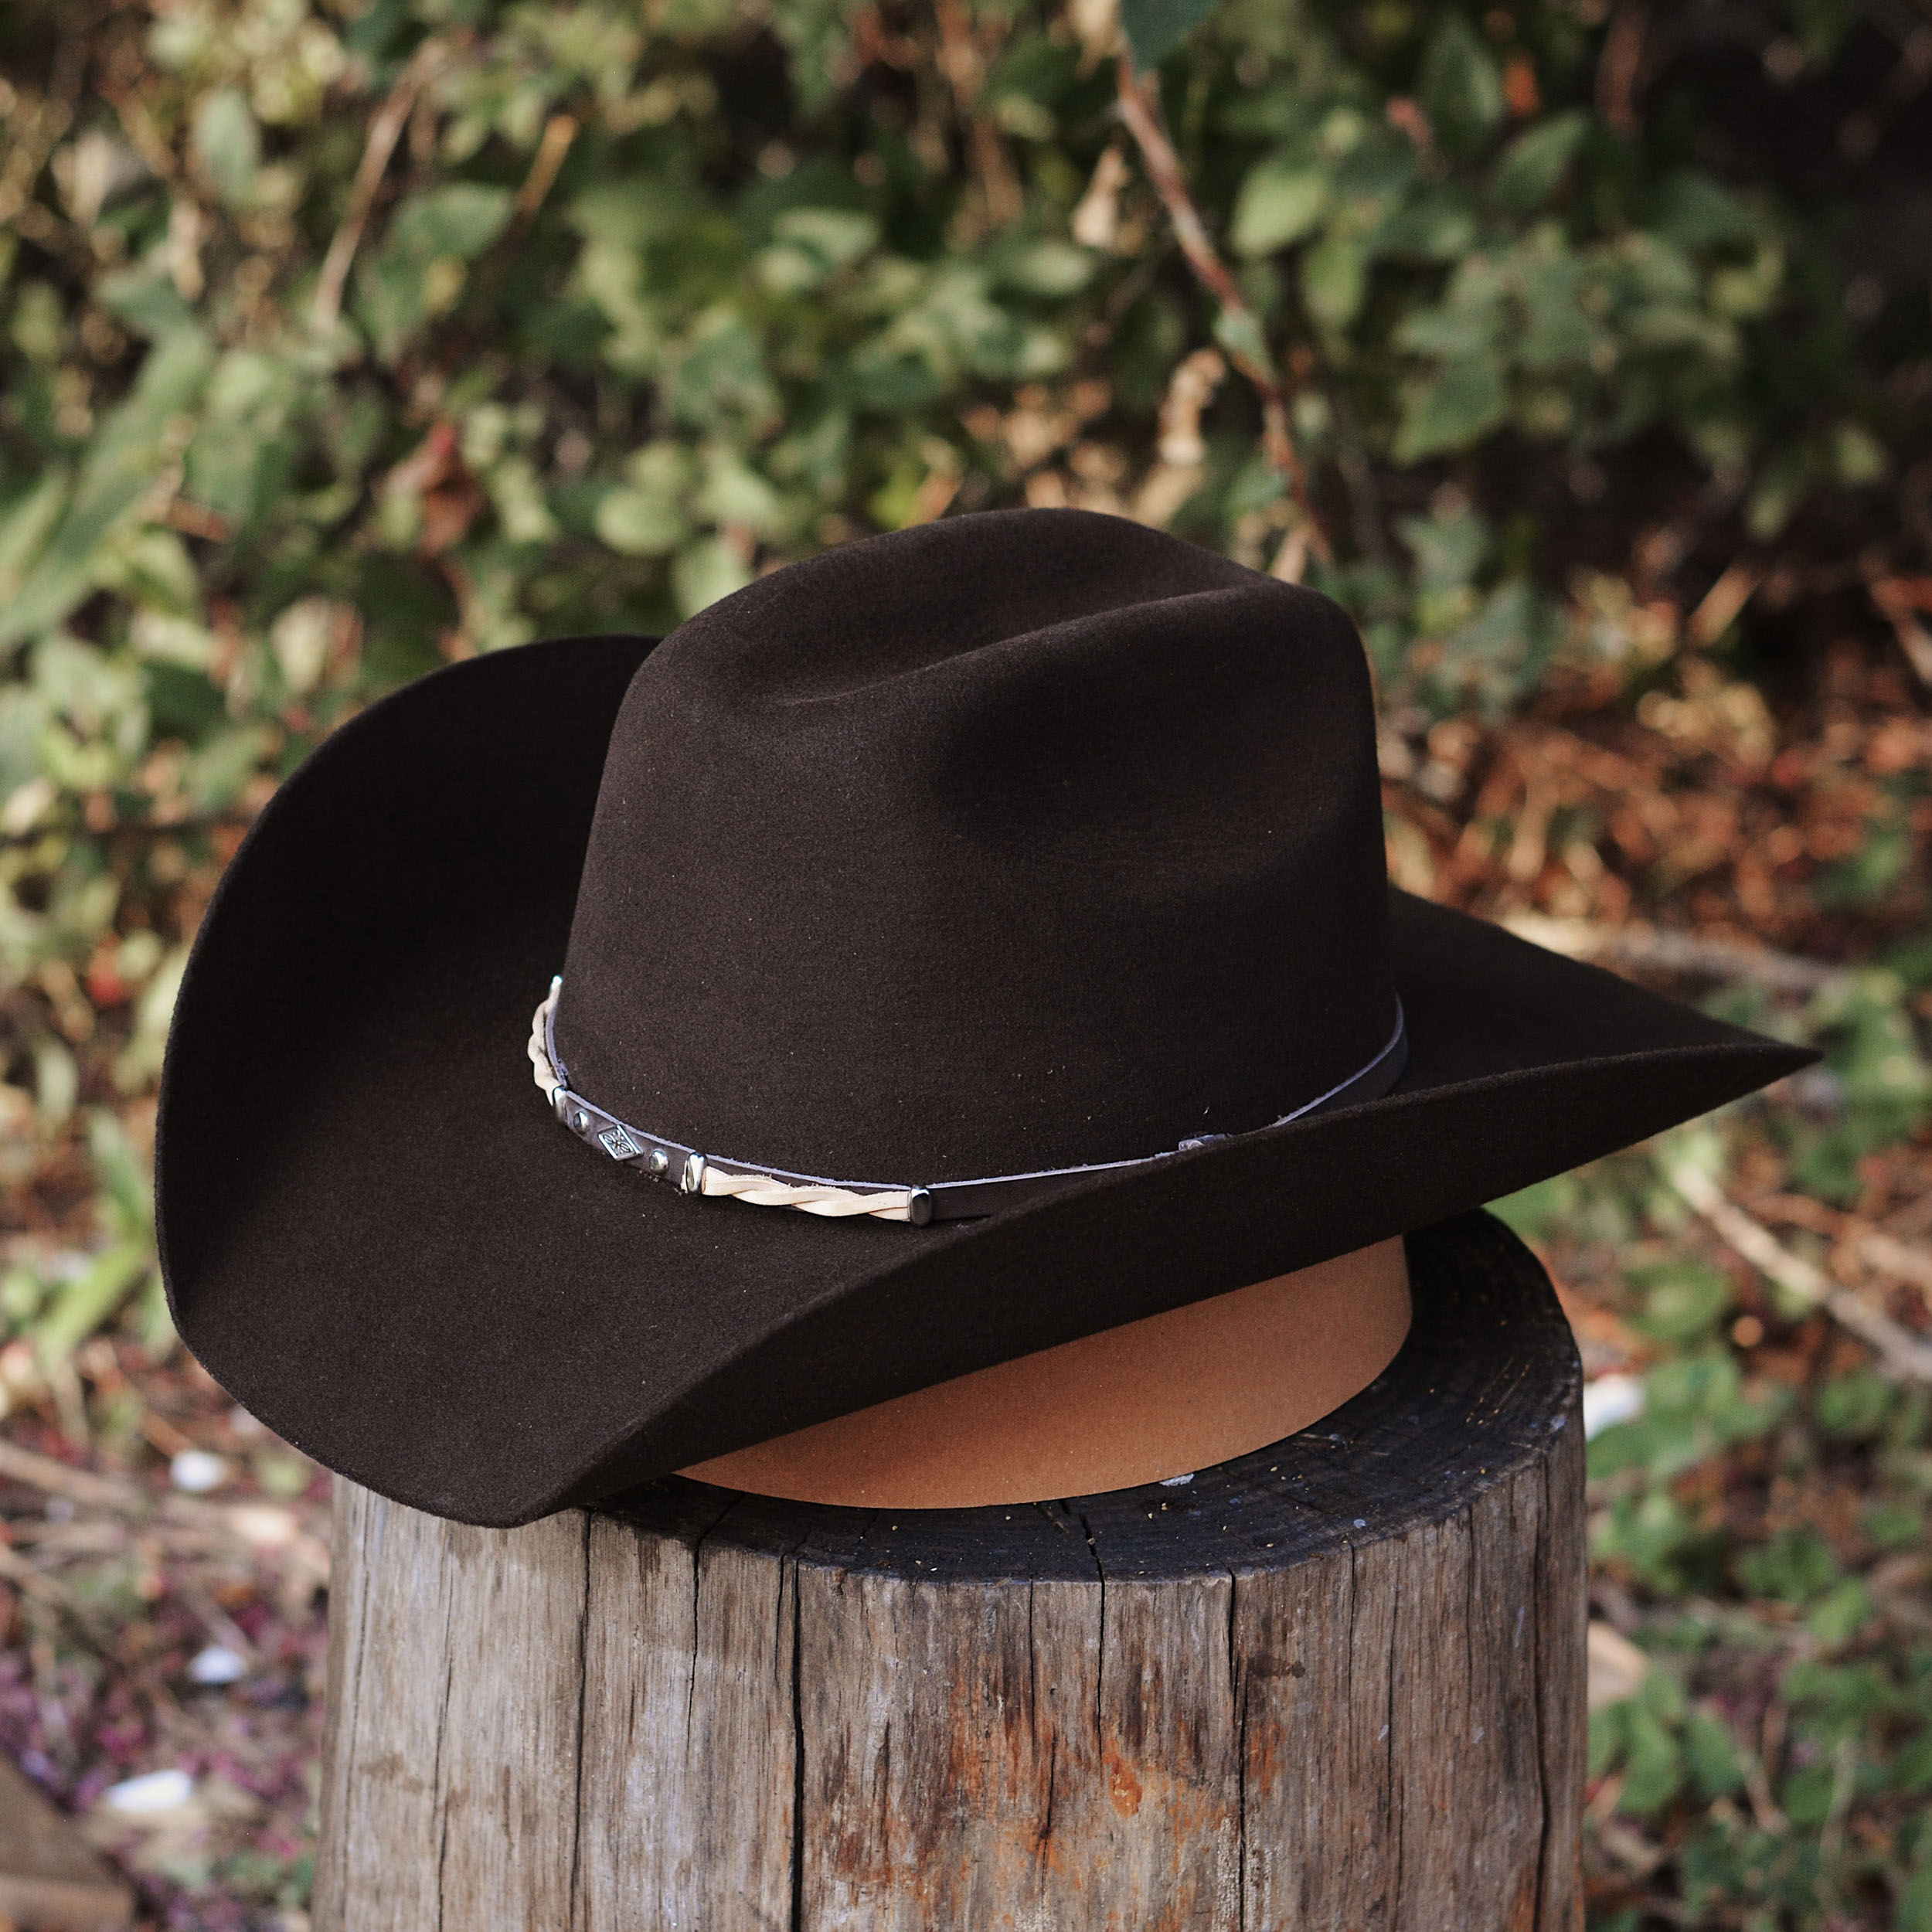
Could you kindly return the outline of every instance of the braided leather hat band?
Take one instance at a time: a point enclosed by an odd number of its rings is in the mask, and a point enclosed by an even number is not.
[[[526,1050],[535,1083],[569,1131],[617,1162],[689,1194],[735,1198],[755,1206],[790,1208],[828,1218],[858,1216],[919,1224],[981,1217],[1025,1204],[1070,1178],[1145,1165],[1233,1135],[1202,1135],[1143,1158],[917,1185],[841,1181],[767,1168],[706,1154],[625,1122],[573,1091],[556,1048],[554,1019],[563,980],[559,976],[536,1010]],[[1306,1116],[1379,1098],[1392,1089],[1406,1066],[1409,1041],[1399,998],[1392,1030],[1382,1049],[1349,1078],[1254,1131],[1265,1131]]]

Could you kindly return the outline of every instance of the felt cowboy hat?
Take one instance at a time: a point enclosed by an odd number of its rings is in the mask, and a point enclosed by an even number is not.
[[[1384,1243],[1743,1094],[1808,1058],[1386,884],[1369,675],[1354,628],[1335,604],[1126,521],[1068,511],[968,515],[854,544],[778,571],[698,614],[665,640],[588,637],[526,647],[440,670],[345,724],[284,785],[244,841],[205,917],[180,993],[163,1078],[156,1170],[162,1265],[183,1337],[238,1400],[321,1461],[392,1497],[465,1522],[505,1525]]]

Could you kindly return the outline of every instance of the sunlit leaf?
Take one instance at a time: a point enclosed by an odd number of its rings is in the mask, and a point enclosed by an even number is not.
[[[1121,25],[1136,67],[1144,70],[1158,65],[1215,11],[1219,0],[1120,0]]]
[[[1468,447],[1495,428],[1503,420],[1507,400],[1500,361],[1492,355],[1464,355],[1444,364],[1432,375],[1418,379],[1409,388],[1394,446],[1399,461],[1415,462],[1445,451]]]
[[[1301,239],[1315,226],[1328,203],[1330,180],[1325,171],[1282,156],[1259,163],[1246,177],[1236,202],[1230,232],[1230,245],[1241,255],[1257,256],[1268,254]]]
[[[1458,142],[1466,142],[1488,133],[1503,116],[1505,105],[1500,73],[1494,57],[1460,8],[1446,7],[1437,9],[1437,22],[1425,49],[1420,78],[1419,99],[1438,130]]]
[[[221,197],[233,207],[244,207],[252,198],[262,157],[260,130],[245,95],[233,87],[216,89],[203,97],[195,111],[192,134],[194,155]]]
[[[1511,141],[1497,158],[1488,176],[1491,192],[1507,206],[1522,209],[1534,209],[1553,194],[1571,165],[1590,130],[1590,117],[1583,110],[1570,110],[1531,125]]]

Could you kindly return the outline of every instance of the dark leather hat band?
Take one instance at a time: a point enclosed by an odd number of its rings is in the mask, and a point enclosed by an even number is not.
[[[1070,1178],[1145,1165],[1233,1135],[1210,1134],[1182,1141],[1177,1148],[1141,1158],[923,1185],[837,1181],[713,1157],[621,1121],[572,1090],[555,1043],[555,1012],[563,981],[559,977],[534,1015],[528,1052],[536,1083],[566,1128],[619,1163],[689,1193],[739,1198],[754,1205],[788,1207],[828,1217],[862,1216],[920,1224],[982,1217],[1027,1204]],[[1383,1048],[1349,1078],[1254,1131],[1266,1131],[1304,1117],[1380,1098],[1393,1087],[1407,1063],[1408,1043],[1404,1015],[1398,998],[1393,1029]]]

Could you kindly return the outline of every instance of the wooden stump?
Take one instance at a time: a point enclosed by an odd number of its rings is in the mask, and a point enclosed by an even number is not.
[[[597,1513],[569,1512],[511,1532],[460,1528],[339,1485],[316,1932],[1087,1932],[1570,1931],[1582,1923],[1577,1838],[1584,1743],[1580,1379],[1567,1327],[1539,1266],[1496,1221],[1473,1215],[1410,1238],[1417,1322],[1406,1346],[1376,1385],[1313,1430],[1189,1482],[1012,1509],[876,1514],[777,1502],[668,1479]]]

